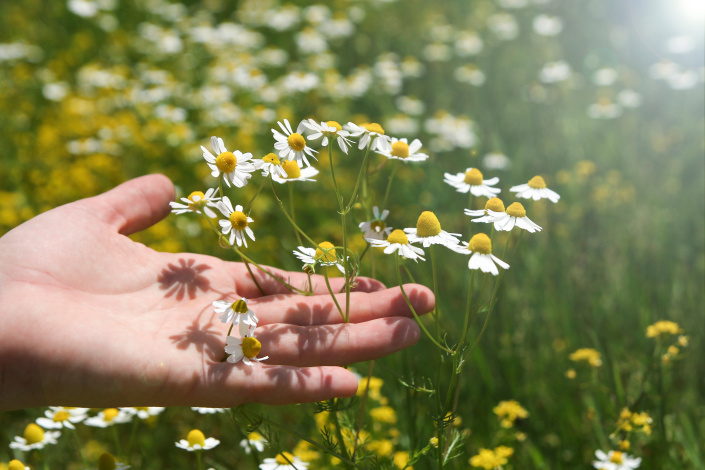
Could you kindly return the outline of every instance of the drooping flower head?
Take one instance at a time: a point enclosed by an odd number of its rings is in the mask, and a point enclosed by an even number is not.
[[[385,151],[390,149],[390,137],[386,136],[383,127],[377,123],[366,123],[359,125],[349,122],[346,126],[349,131],[351,137],[359,137],[358,149],[366,148],[369,144],[371,151],[385,150]]]
[[[384,248],[383,252],[386,254],[397,253],[403,257],[417,261],[418,259],[425,260],[423,248],[412,246],[405,232],[400,229],[396,229],[388,236],[386,240],[368,239],[366,240],[374,247],[382,247]]]
[[[458,173],[454,175],[449,173],[444,173],[444,182],[456,188],[457,192],[464,193],[471,192],[473,196],[480,197],[485,197],[491,198],[502,191],[498,188],[491,187],[499,182],[499,178],[495,177],[487,180],[483,179],[483,174],[476,168],[467,168],[464,173]]]
[[[272,174],[272,179],[281,184],[298,181],[316,181],[312,178],[320,172],[312,166],[307,167],[302,169],[296,160],[284,160],[281,164],[285,174],[284,176],[279,176]]]
[[[241,338],[230,336],[226,337],[225,351],[229,356],[226,361],[233,364],[241,361],[248,366],[252,366],[256,362],[260,362],[268,359],[268,355],[262,358],[257,357],[262,347],[261,343],[254,335],[255,327],[251,326],[248,330],[246,335]]]
[[[398,139],[392,137],[391,146],[387,149],[381,149],[377,151],[377,153],[391,159],[397,159],[406,162],[415,162],[424,161],[430,157],[426,154],[419,152],[422,147],[422,142],[418,139],[416,139],[409,144],[406,138]]]
[[[352,143],[348,137],[351,134],[347,131],[342,129],[342,127],[337,121],[330,121],[318,123],[312,119],[302,121],[302,125],[314,132],[308,136],[310,140],[316,140],[322,137],[321,143],[324,147],[328,145],[330,139],[335,139],[343,152],[347,154],[348,152],[348,148]]]
[[[210,218],[216,218],[217,214],[210,207],[217,207],[217,202],[221,199],[213,196],[216,190],[215,188],[209,188],[205,194],[200,191],[194,191],[186,198],[181,198],[182,203],[172,201],[169,203],[174,214],[180,214],[190,212],[200,213],[203,212]]]
[[[213,302],[213,306],[216,313],[220,314],[220,320],[224,323],[232,323],[239,326],[240,336],[245,336],[251,327],[255,327],[259,321],[253,310],[248,307],[248,299],[242,298],[231,303],[224,300],[218,300]]]
[[[273,153],[269,153],[260,159],[254,161],[255,166],[258,170],[262,170],[262,176],[267,177],[270,173],[274,176],[281,178],[286,178],[287,174],[282,165],[282,162],[277,155]]]
[[[495,228],[500,231],[509,231],[516,226],[531,233],[542,230],[541,227],[529,219],[526,215],[526,211],[521,203],[517,202],[514,202],[507,208],[505,212],[495,212],[491,210],[488,210],[490,216],[494,218]]]
[[[478,233],[472,237],[466,246],[460,245],[450,248],[461,254],[471,255],[468,265],[468,269],[480,269],[482,272],[494,274],[496,277],[499,273],[497,266],[508,269],[509,265],[492,254],[492,247],[491,240],[485,233]]]
[[[494,223],[495,230],[498,230],[498,221],[503,219],[506,211],[503,201],[496,197],[491,197],[486,203],[484,209],[476,210],[464,209],[464,213],[469,216],[478,217],[471,222],[484,223]]]
[[[247,248],[246,234],[251,240],[255,240],[254,234],[249,224],[255,221],[244,213],[242,205],[233,206],[229,198],[226,195],[219,203],[217,207],[227,219],[219,219],[219,225],[221,226],[222,234],[226,235],[230,234],[229,239],[229,244],[237,243],[238,248],[243,245]]]
[[[532,199],[536,201],[544,198],[549,199],[552,203],[557,203],[560,197],[557,193],[547,188],[544,178],[540,176],[535,176],[527,183],[510,188],[510,192],[517,192],[516,196],[519,198]]]
[[[426,248],[432,245],[439,244],[450,248],[458,245],[459,241],[458,238],[461,234],[449,233],[442,230],[440,222],[434,213],[430,211],[425,211],[418,217],[416,228],[405,228],[404,231],[408,236],[411,243],[420,242]]]
[[[384,209],[380,215],[378,206],[373,206],[373,220],[359,223],[359,227],[363,234],[364,238],[369,239],[384,239],[391,233],[392,227],[388,227],[385,222],[385,220],[389,213],[389,210]]]
[[[205,435],[199,429],[193,429],[187,434],[187,439],[183,439],[176,443],[175,442],[176,447],[189,451],[207,450],[215,447],[221,442],[214,438],[205,438]]]
[[[311,248],[300,246],[298,247],[298,251],[294,249],[294,255],[299,259],[305,263],[304,270],[307,266],[311,267],[320,266],[336,266],[341,273],[345,273],[345,269],[341,262],[339,262],[335,248],[333,244],[327,241],[325,241],[320,243],[316,248]]]

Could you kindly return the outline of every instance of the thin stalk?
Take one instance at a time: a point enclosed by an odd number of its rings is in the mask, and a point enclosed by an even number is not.
[[[354,441],[354,445],[352,455],[351,457],[354,462],[356,453],[358,446],[358,442],[363,420],[365,407],[369,392],[370,380],[371,380],[374,364],[374,360],[371,360],[370,363],[367,376],[367,380],[360,408]]]
[[[197,465],[198,470],[202,470],[203,469],[202,460],[201,449],[197,450],[196,449]]]
[[[346,457],[349,455],[347,451],[342,433],[342,429],[340,423],[337,413],[338,403],[338,399],[332,399],[332,410],[330,414],[334,422],[336,434],[342,452]]]
[[[360,171],[349,202],[347,208],[346,206],[345,212],[348,212],[352,207],[354,205],[360,183],[363,178],[366,180],[366,169],[368,158],[370,151],[371,143],[367,145],[367,149],[361,166]],[[365,192],[363,189],[363,195]]]
[[[301,235],[314,246],[318,246],[318,244],[316,243],[301,229],[298,226],[288,213],[284,207],[282,202],[277,195],[270,174],[270,181],[273,194],[282,211],[285,215],[288,220]]]
[[[323,270],[325,282],[328,290],[333,300],[335,305],[344,321],[347,323],[345,314],[343,312],[336,298],[329,281],[329,278],[327,270],[327,266],[323,266]]]
[[[294,193],[293,184],[289,184],[289,197],[291,216],[292,220],[295,222],[296,219],[295,214]],[[299,246],[303,245],[302,241],[301,236],[298,231],[299,230],[295,230],[295,233]]]
[[[83,453],[82,447],[78,436],[75,427],[73,430],[72,428],[72,433],[75,439],[75,442],[81,459],[84,467],[87,468],[88,466],[87,462]]]
[[[119,436],[117,431],[117,427],[113,425],[112,427],[111,425],[113,438],[114,439],[115,447],[117,455],[122,455],[122,451],[120,443]]]
[[[464,344],[466,340],[467,333],[469,328],[472,296],[474,285],[475,270],[472,270],[469,283],[467,300],[466,305],[466,309],[464,319],[464,323],[459,344],[455,351],[459,351]]]
[[[434,296],[436,300],[434,307],[434,316],[436,333],[436,337],[440,339],[440,315],[439,298],[438,291],[437,272],[435,256],[435,245],[431,245],[430,250],[432,266],[433,288]]]
[[[497,278],[490,303],[489,309],[484,323],[482,328],[478,336],[474,342],[472,346],[468,352],[465,356],[466,361],[470,356],[482,337],[485,331],[496,302],[496,296],[502,275],[501,277],[501,273]]]
[[[223,173],[219,173],[218,179],[218,183],[219,193],[220,198],[223,198],[224,196],[222,185],[223,179]]]
[[[390,174],[387,187],[385,193],[382,206],[383,209],[387,207],[387,203],[393,179],[398,166],[399,166],[399,160],[395,160],[395,161]]]
[[[248,202],[243,211],[244,213],[248,214],[255,200],[261,191],[263,187],[267,180],[263,179],[261,184],[256,192],[249,202]]]
[[[263,289],[260,285],[253,273],[249,265],[249,263],[245,258],[241,258],[246,267],[251,278],[258,289],[261,295],[264,296],[266,295]]]

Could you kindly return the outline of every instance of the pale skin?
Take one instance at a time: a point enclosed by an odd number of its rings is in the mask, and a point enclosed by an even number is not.
[[[375,280],[362,278],[351,298],[350,324],[343,324],[321,276],[313,276],[314,296],[295,295],[255,268],[255,275],[266,295],[262,295],[243,264],[191,253],[160,253],[130,239],[126,236],[149,227],[169,214],[169,201],[174,200],[173,184],[163,175],[147,175],[127,182],[101,195],[71,203],[44,213],[9,231],[0,241],[0,411],[50,405],[97,407],[130,406],[187,406],[230,407],[249,402],[280,404],[316,401],[355,394],[358,382],[353,373],[340,366],[381,357],[416,343],[420,332],[398,287],[388,289]],[[221,322],[211,304],[216,300],[235,301],[244,296],[261,321],[254,335],[263,343],[260,355],[270,358],[252,366],[223,362],[225,338],[229,326]],[[417,284],[404,287],[418,314],[431,311],[435,302],[431,291]],[[266,268],[302,289],[309,280],[305,274]],[[332,280],[335,291],[340,290],[342,280]],[[345,305],[344,294],[339,294],[339,304]]]

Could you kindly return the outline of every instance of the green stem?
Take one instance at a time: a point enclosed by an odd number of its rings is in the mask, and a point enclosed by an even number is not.
[[[341,308],[337,300],[330,284],[327,270],[328,266],[323,266],[323,270],[325,282],[328,290],[333,300],[335,305],[344,321],[347,323],[346,317]]]
[[[396,160],[395,161],[390,174],[387,187],[385,193],[384,199],[383,200],[382,209],[386,208],[387,206],[388,197],[389,195],[393,179],[398,166],[399,166],[399,160],[394,159]]]
[[[466,304],[466,308],[463,327],[461,335],[459,344],[455,351],[459,351],[463,345],[464,345],[469,327],[470,322],[471,302],[474,285],[475,269],[471,273],[468,290],[468,295]]]
[[[354,205],[360,183],[363,178],[366,180],[366,170],[368,158],[370,151],[371,141],[367,148],[360,170],[353,192],[347,207],[346,206],[345,212],[348,212],[352,207]],[[366,191],[366,183],[363,188],[363,196]]]
[[[331,399],[331,410],[330,414],[332,417],[334,424],[337,438],[339,442],[341,453],[347,457],[349,455],[346,448],[339,419],[337,414],[338,404],[339,403],[337,399]]]
[[[74,436],[78,451],[84,467],[87,468],[88,466],[87,462],[83,453],[82,447],[76,430],[75,427],[72,431],[73,436]]]
[[[223,174],[221,173],[220,172],[218,178],[218,182],[219,194],[220,198],[223,198],[224,196],[222,185],[223,179]]]
[[[497,277],[497,279],[490,303],[489,309],[484,323],[482,328],[478,336],[474,342],[472,346],[468,352],[465,356],[464,360],[467,360],[470,356],[482,337],[485,331],[496,302],[496,296],[502,275],[501,272]]]
[[[122,451],[118,434],[117,429],[118,428],[114,425],[111,427],[117,455],[122,455]]]
[[[128,460],[128,465],[131,460],[131,455],[133,446],[140,420],[136,416],[133,419],[133,424],[132,428],[128,442],[127,453],[126,457]]]
[[[291,216],[292,220],[295,222],[296,219],[295,214],[294,193],[294,189],[293,184],[289,184],[289,197]],[[301,237],[297,229],[295,233],[299,247],[303,245]]]
[[[201,450],[199,449],[200,450],[196,450],[197,464],[197,466],[198,470],[203,470]]]
[[[262,189],[267,180],[265,178],[254,195],[244,208],[243,212],[247,214],[250,212],[252,205]]]
[[[270,181],[273,194],[280,208],[294,228],[308,241],[314,246],[318,246],[319,245],[315,242],[301,229],[298,226],[288,213],[284,207],[282,202],[277,195],[270,174]],[[290,182],[286,184],[291,184]]]
[[[261,295],[264,296],[266,295],[263,289],[260,285],[253,273],[249,265],[249,263],[246,258],[241,258],[246,267],[251,278],[258,289]]]
[[[434,316],[436,333],[436,337],[440,339],[440,314],[439,299],[440,299],[438,291],[437,272],[435,254],[435,245],[431,245],[430,250],[432,266],[432,271],[434,295],[436,301],[434,305]]]

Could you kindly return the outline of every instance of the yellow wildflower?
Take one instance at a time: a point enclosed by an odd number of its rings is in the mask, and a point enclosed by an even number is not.
[[[658,337],[662,335],[676,335],[682,333],[681,329],[677,323],[670,321],[659,321],[647,327],[647,331],[646,334],[648,338],[653,338]]]
[[[517,419],[523,419],[528,417],[528,411],[521,406],[517,401],[513,400],[503,401],[493,408],[493,411],[500,420],[502,426],[506,428],[512,427],[514,423]]]
[[[601,356],[599,352],[594,349],[590,348],[581,348],[572,353],[569,357],[571,361],[580,362],[587,362],[590,366],[594,367],[598,367],[602,365]]]

